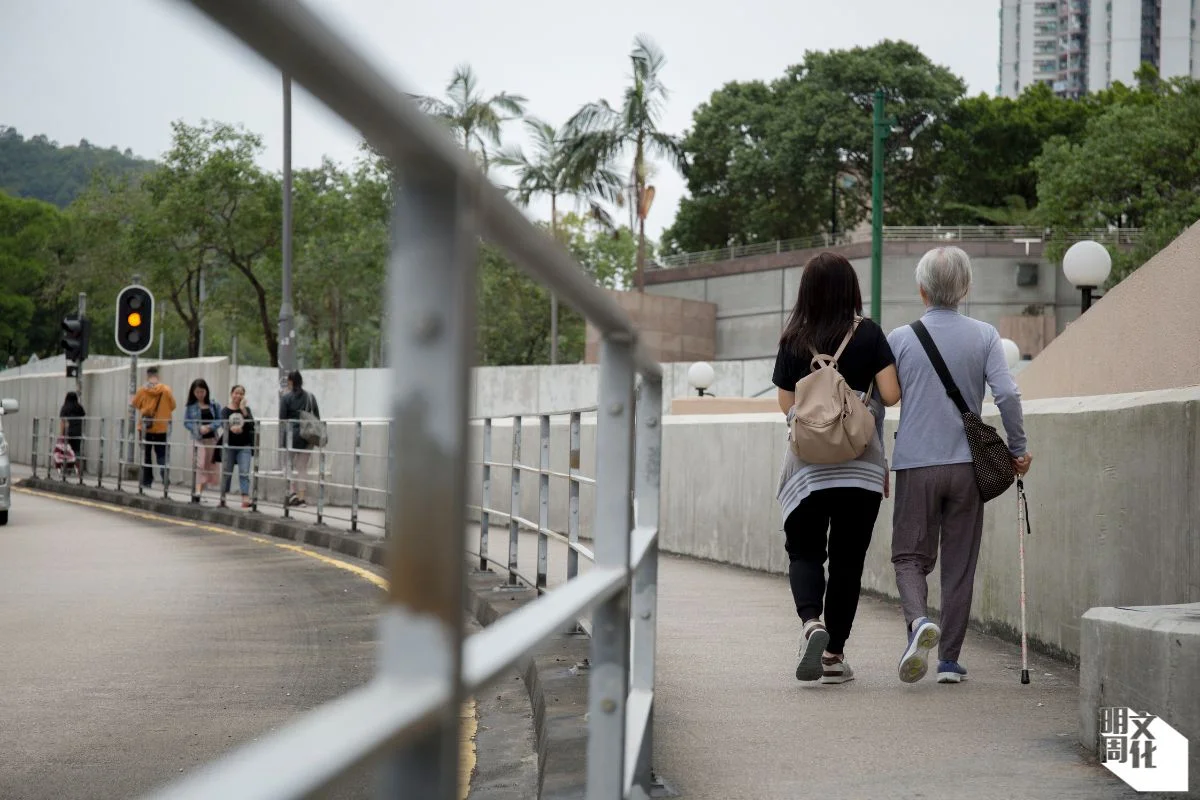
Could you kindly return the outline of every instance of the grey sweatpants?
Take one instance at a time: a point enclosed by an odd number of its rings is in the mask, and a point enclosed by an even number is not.
[[[904,615],[908,625],[927,613],[927,577],[937,563],[939,546],[941,550],[941,638],[939,648],[939,660],[957,661],[964,641],[971,608],[974,579],[984,521],[984,503],[976,485],[972,464],[953,464],[898,470],[893,521],[892,559]]]

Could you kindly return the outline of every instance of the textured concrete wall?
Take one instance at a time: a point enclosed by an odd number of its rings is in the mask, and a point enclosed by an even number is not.
[[[642,342],[651,357],[661,362],[711,360],[715,357],[715,321],[716,307],[711,303],[679,296],[668,296],[609,290],[610,294],[629,316],[641,333]],[[589,324],[586,329],[585,363],[599,363],[600,336],[598,331]]]
[[[1077,655],[1081,615],[1091,607],[1200,601],[1200,388],[1141,394],[1027,402],[1026,425],[1035,462],[1026,484],[1033,535],[1026,540],[1029,633],[1045,643]],[[787,569],[779,507],[775,497],[787,433],[781,414],[754,414],[740,416],[668,417],[664,426],[662,541],[665,550],[780,573]],[[989,504],[975,593],[974,614],[983,623],[1015,627],[1019,621],[1015,489]],[[896,593],[890,558],[891,500],[883,501],[864,575],[864,586],[891,595]],[[940,597],[936,570],[930,579],[931,602],[936,608]],[[889,443],[898,417],[890,411],[885,431]],[[985,418],[998,425],[995,408],[985,407]]]
[[[802,268],[801,252],[778,254],[655,272],[646,292],[653,294],[702,300],[716,304],[716,359],[746,359],[774,357],[780,331],[796,300]],[[973,257],[974,285],[961,310],[966,314],[999,327],[1004,320],[1031,312],[1052,318],[1043,340],[1052,339],[1078,304],[1078,294],[1060,289],[1065,282],[1061,269],[1041,259],[1039,253],[1025,256],[1021,247],[1000,243],[987,246],[964,246]],[[882,327],[888,331],[918,318],[924,310],[916,290],[914,273],[917,260],[933,245],[888,243],[882,266]],[[854,244],[844,249],[859,278],[865,311],[869,313],[872,280],[869,252]],[[1018,275],[1024,263],[1037,274],[1035,286],[1018,286]]]
[[[1047,348],[1022,375],[1019,384],[1024,396],[1031,398],[1093,395],[1108,392],[1128,392],[1200,385],[1200,313],[1195,309],[1200,293],[1200,222],[1196,224],[1098,301]]]

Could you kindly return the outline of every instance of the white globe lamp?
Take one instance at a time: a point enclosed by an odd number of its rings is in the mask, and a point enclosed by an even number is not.
[[[1086,312],[1092,303],[1092,290],[1104,284],[1111,272],[1112,260],[1108,251],[1101,243],[1091,240],[1085,240],[1076,243],[1069,248],[1063,258],[1063,270],[1068,280],[1082,292],[1081,311]]]
[[[1018,363],[1020,359],[1020,353],[1019,346],[1013,341],[1004,337],[1001,341],[1007,364],[1010,370],[1014,368]]]
[[[704,396],[706,391],[712,384],[715,378],[715,372],[712,366],[706,362],[695,362],[688,368],[688,384],[697,391],[700,396]]]

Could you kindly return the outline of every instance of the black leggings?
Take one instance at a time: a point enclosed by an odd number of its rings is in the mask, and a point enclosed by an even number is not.
[[[828,652],[840,655],[851,631],[859,600],[863,567],[882,497],[879,492],[853,487],[836,487],[813,491],[785,520],[786,548],[790,558],[789,578],[797,612],[803,621],[818,618],[824,610],[824,623],[830,635]],[[827,585],[824,565],[828,554],[829,576]]]

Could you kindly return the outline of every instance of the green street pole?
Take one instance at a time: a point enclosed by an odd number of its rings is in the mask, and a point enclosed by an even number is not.
[[[882,251],[883,201],[884,165],[884,145],[888,132],[888,127],[884,114],[884,93],[882,89],[877,89],[874,96],[873,151],[872,202],[872,271],[871,294],[871,318],[881,325]]]

